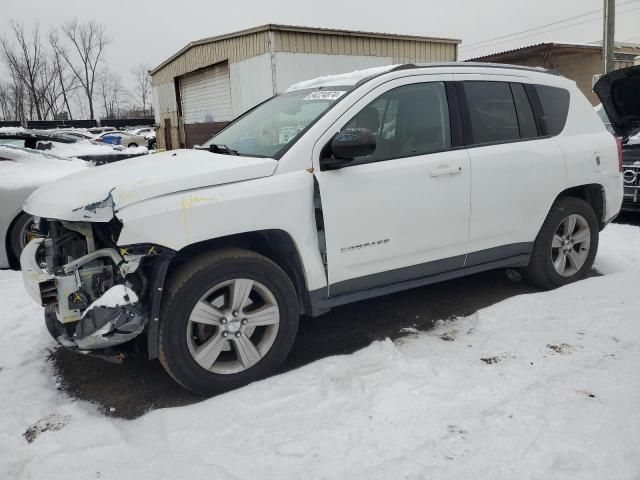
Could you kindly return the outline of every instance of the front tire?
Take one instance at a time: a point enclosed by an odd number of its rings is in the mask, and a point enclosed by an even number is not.
[[[570,197],[561,197],[554,203],[535,241],[529,265],[523,271],[525,278],[534,284],[544,289],[553,289],[583,279],[589,272],[593,265],[598,248],[599,236],[599,224],[594,211],[590,204],[580,198]]]
[[[247,250],[228,249],[196,257],[179,268],[168,282],[161,309],[159,336],[159,360],[171,377],[188,390],[203,395],[209,395],[239,387],[273,373],[284,360],[292,347],[296,335],[299,317],[299,307],[295,288],[286,273],[268,258]]]

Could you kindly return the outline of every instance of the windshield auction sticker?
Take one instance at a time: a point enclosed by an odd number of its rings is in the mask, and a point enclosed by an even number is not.
[[[310,93],[305,97],[301,100],[335,100],[339,98],[347,92],[345,91],[335,91],[323,90],[319,90]]]

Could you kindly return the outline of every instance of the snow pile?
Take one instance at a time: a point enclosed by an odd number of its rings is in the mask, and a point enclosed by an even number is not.
[[[73,158],[62,158],[39,151],[0,145],[0,190],[6,189],[10,190],[35,187],[85,169],[90,166],[89,162]]]
[[[138,301],[138,297],[134,291],[125,285],[115,285],[109,289],[99,298],[90,304],[82,315],[83,319],[85,315],[94,308],[99,307],[115,307],[129,305],[136,303]]]
[[[192,478],[283,479],[319,478],[550,479],[633,479],[640,473],[638,406],[640,402],[640,338],[638,286],[640,282],[640,228],[613,225],[604,231],[598,265],[606,274],[549,292],[514,297],[465,318],[441,323],[435,330],[397,340],[377,342],[352,355],[326,358],[296,370],[187,407],[157,410],[131,422],[101,416],[92,405],[72,400],[57,392],[46,363],[46,349],[54,344],[44,329],[41,310],[24,294],[17,272],[0,272],[2,300],[0,348],[0,478],[60,479],[115,478],[158,479]],[[632,262],[619,263],[626,253],[634,257]]]
[[[354,85],[365,78],[384,73],[389,71],[398,65],[385,65],[387,66],[374,67],[341,74],[324,76],[296,83],[290,86],[286,91],[291,92],[304,89],[333,86],[345,86]]]

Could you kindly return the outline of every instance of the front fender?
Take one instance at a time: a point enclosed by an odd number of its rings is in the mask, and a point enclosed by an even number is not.
[[[125,245],[145,243],[161,245],[176,251],[200,242],[233,235],[265,230],[283,230],[292,238],[300,255],[308,290],[326,287],[326,278],[318,244],[313,205],[313,175],[305,170],[206,188],[179,192],[143,201],[124,208],[115,214],[123,225],[118,241],[118,245]]]

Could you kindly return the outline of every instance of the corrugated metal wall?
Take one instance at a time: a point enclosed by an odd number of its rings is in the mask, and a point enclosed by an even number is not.
[[[437,61],[455,61],[457,57],[457,42],[444,40],[401,37],[387,37],[383,35],[368,35],[363,33],[308,31],[301,29],[288,30],[281,27],[276,27],[271,31],[257,31],[192,46],[152,74],[154,97],[158,103],[155,107],[161,124],[165,125],[165,119],[170,119],[172,131],[173,147],[184,143],[184,135],[179,122],[175,87],[177,78],[189,73],[227,60],[230,65],[271,51],[269,41],[270,35],[274,39],[273,52],[309,53],[335,55],[371,56],[392,58],[392,63],[423,63]],[[164,145],[164,140],[160,134],[157,141],[161,149]]]
[[[388,57],[392,57],[394,63],[448,61],[455,61],[457,57],[457,44],[432,40],[401,39],[377,37],[370,37],[357,35],[320,34],[316,32],[280,31],[275,31],[275,50],[282,52],[331,54],[342,55],[364,55]]]
[[[222,40],[201,45],[196,45],[179,56],[152,75],[154,85],[165,83],[173,83],[174,78],[199,69],[227,60],[232,63],[268,52],[268,32],[264,31]]]

